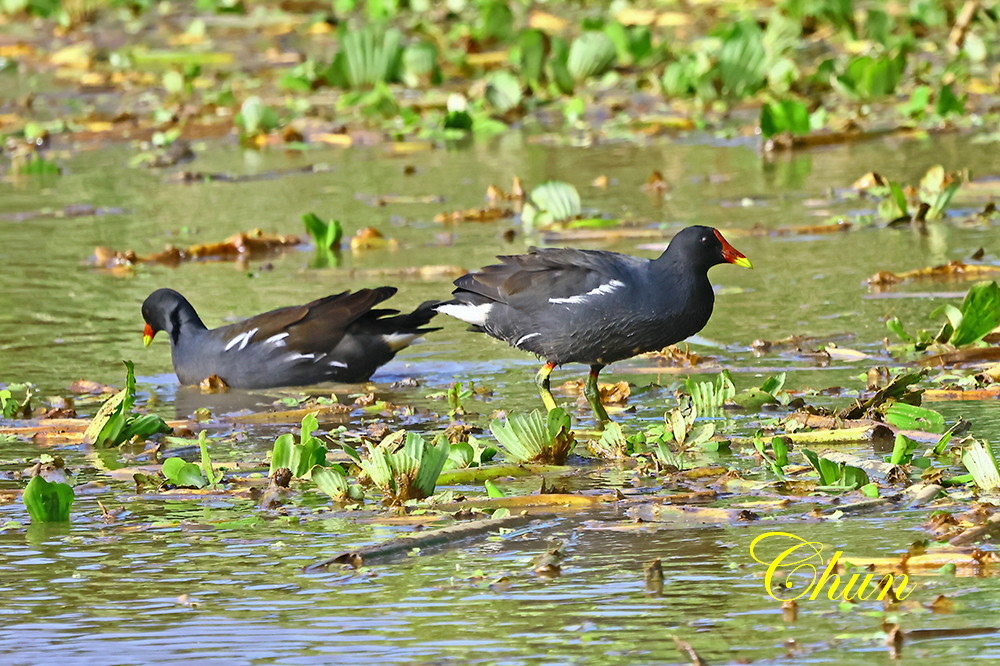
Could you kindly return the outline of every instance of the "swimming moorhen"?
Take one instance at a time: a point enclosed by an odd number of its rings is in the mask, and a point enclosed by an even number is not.
[[[417,337],[437,328],[423,328],[435,314],[436,301],[425,302],[410,314],[400,315],[397,310],[372,308],[396,293],[396,287],[384,286],[331,295],[300,306],[284,307],[233,324],[210,330],[203,323],[190,303],[177,291],[165,288],[154,291],[141,306],[145,323],[144,344],[149,345],[157,332],[166,331],[170,336],[174,369],[181,384],[195,384],[215,374],[230,387],[254,389],[287,386],[300,386],[328,381],[354,383],[364,381]]]
[[[573,362],[591,365],[585,394],[599,420],[609,420],[601,402],[597,382],[599,371],[609,363],[674,344],[702,330],[713,312],[714,293],[706,272],[713,266],[726,262],[752,269],[751,261],[731,246],[713,227],[692,226],[679,231],[659,258],[652,260],[606,251],[531,248],[528,254],[497,257],[503,262],[457,278],[452,300],[439,305],[436,310],[469,323],[475,329],[546,360],[535,379],[543,402],[550,411],[556,405],[549,389],[549,376],[554,367]]]

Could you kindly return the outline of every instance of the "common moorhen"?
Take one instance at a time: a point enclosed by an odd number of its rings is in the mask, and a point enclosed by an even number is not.
[[[172,345],[172,360],[177,377],[182,384],[195,384],[215,374],[230,387],[255,389],[285,386],[300,386],[328,381],[354,383],[367,380],[377,368],[391,360],[396,353],[422,334],[439,329],[423,328],[436,313],[434,309],[439,301],[427,301],[410,314],[399,315],[397,310],[372,308],[396,293],[397,288],[385,286],[331,295],[300,306],[285,307],[261,314],[240,322],[210,330],[205,326],[190,303],[177,291],[165,288],[154,291],[141,306],[145,323],[144,344],[148,346],[158,331],[167,331]]]
[[[752,263],[726,241],[719,231],[706,226],[691,226],[679,232],[659,258],[652,260],[606,251],[531,248],[528,254],[497,257],[503,262],[457,278],[452,300],[439,305],[436,310],[471,324],[473,330],[484,332],[515,347],[533,353],[546,361],[535,377],[544,404],[550,411],[556,405],[549,389],[549,377],[554,367],[573,362],[591,365],[585,394],[599,420],[609,420],[600,398],[597,381],[600,370],[609,363],[674,344],[702,330],[713,312],[714,293],[706,272],[713,266],[726,262],[752,269]]]

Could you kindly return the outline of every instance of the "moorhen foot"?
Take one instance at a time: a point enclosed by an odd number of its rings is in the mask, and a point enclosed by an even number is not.
[[[659,258],[652,260],[606,251],[531,248],[527,254],[497,257],[503,262],[457,278],[452,300],[436,306],[438,311],[469,323],[475,329],[546,360],[535,379],[544,404],[550,410],[556,406],[549,387],[549,377],[554,367],[569,363],[586,363],[591,368],[584,392],[599,421],[609,420],[600,398],[597,381],[599,373],[607,364],[674,344],[702,330],[712,314],[715,296],[707,274],[711,267],[725,262],[752,269],[751,261],[731,246],[713,227],[692,226],[679,231]]]
[[[416,338],[437,328],[423,328],[436,313],[434,309],[439,301],[427,301],[410,314],[399,315],[397,310],[372,308],[396,293],[396,287],[385,286],[331,295],[303,305],[280,308],[230,325],[208,330],[190,303],[179,293],[171,289],[157,289],[142,304],[142,314],[145,321],[144,344],[149,345],[157,332],[166,331],[170,338],[174,370],[181,384],[196,384],[207,377],[217,374],[229,387],[251,389],[308,385],[327,381],[353,383],[364,381]]]

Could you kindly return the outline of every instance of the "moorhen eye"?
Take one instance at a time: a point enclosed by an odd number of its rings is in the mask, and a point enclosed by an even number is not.
[[[680,231],[659,258],[652,260],[606,251],[563,249],[532,249],[528,254],[498,257],[502,262],[456,279],[452,300],[436,307],[438,311],[466,322],[477,330],[546,359],[535,380],[544,404],[549,411],[556,406],[550,390],[549,376],[555,367],[568,363],[585,363],[591,368],[584,392],[599,421],[610,420],[601,402],[596,378],[607,364],[674,344],[700,331],[710,319],[715,298],[707,273],[711,266],[727,262],[751,269],[751,261],[732,247],[717,230],[697,225]]]
[[[181,384],[195,384],[215,374],[230,387],[253,389],[314,384],[327,381],[353,383],[365,381],[378,369],[419,336],[438,328],[423,328],[436,314],[437,301],[427,301],[410,314],[397,314],[396,310],[372,308],[397,293],[396,287],[385,286],[328,296],[303,305],[277,309],[234,324],[209,330],[185,297],[172,289],[160,289],[152,293],[141,306],[145,322],[144,343],[148,345],[158,331],[165,330],[170,337],[173,366]]]

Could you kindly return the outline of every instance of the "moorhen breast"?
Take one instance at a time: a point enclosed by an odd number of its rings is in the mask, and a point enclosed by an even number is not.
[[[301,305],[276,309],[230,325],[208,330],[186,297],[171,289],[157,289],[143,302],[144,343],[148,346],[157,332],[166,331],[170,338],[174,370],[181,384],[195,384],[215,374],[231,388],[255,389],[287,386],[300,386],[330,381],[352,383],[364,381],[416,338],[437,328],[423,328],[435,314],[436,301],[427,301],[410,314],[398,314],[397,310],[372,308],[396,293],[396,287],[384,286],[332,295]]]
[[[473,328],[546,360],[535,379],[542,399],[549,411],[556,406],[548,386],[552,369],[566,363],[587,363],[591,370],[584,392],[599,421],[609,420],[601,402],[596,380],[604,365],[674,344],[702,330],[713,312],[714,293],[707,274],[712,266],[726,262],[752,269],[751,262],[727,242],[718,230],[704,226],[692,226],[679,231],[659,258],[652,260],[607,251],[531,248],[527,254],[497,257],[503,262],[457,278],[452,300],[436,306],[438,311],[471,324]]]

